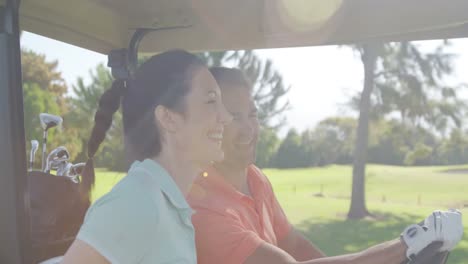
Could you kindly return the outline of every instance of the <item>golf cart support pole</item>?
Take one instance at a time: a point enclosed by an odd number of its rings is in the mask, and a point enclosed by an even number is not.
[[[108,62],[107,66],[111,68],[112,76],[116,79],[121,79],[125,80],[132,77],[138,65],[138,47],[141,41],[145,35],[154,30],[148,29],[136,29],[134,33],[127,49],[119,49],[111,50],[108,56]]]
[[[0,263],[17,264],[31,264],[30,224],[27,185],[27,169],[23,108],[23,98],[21,76],[21,68],[18,15],[20,0],[0,0],[0,123],[0,240]]]
[[[122,79],[126,80],[132,77],[138,66],[138,50],[140,43],[147,34],[152,32],[166,30],[186,28],[191,26],[171,26],[173,27],[151,28],[139,28],[135,30],[129,43],[128,48],[111,50],[108,56],[108,62],[107,66],[111,68],[112,76],[116,79]]]

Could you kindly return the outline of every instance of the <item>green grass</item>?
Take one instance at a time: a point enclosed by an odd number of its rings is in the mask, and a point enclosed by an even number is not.
[[[366,199],[369,210],[376,215],[377,219],[354,221],[346,220],[345,217],[350,203],[349,199],[351,191],[351,167],[336,165],[322,168],[292,169],[288,170],[266,169],[265,172],[272,184],[278,199],[292,223],[328,255],[336,255],[361,250],[378,243],[398,237],[401,232],[407,225],[418,222],[425,218],[432,210],[453,207],[461,208],[468,205],[468,174],[452,174],[443,172],[448,169],[461,168],[468,169],[468,166],[446,167],[406,167],[371,165],[367,166],[366,189]],[[98,170],[96,184],[93,196],[94,200],[107,192],[125,174]],[[448,263],[459,264],[468,263],[468,242],[466,238],[468,233],[468,207],[462,210],[464,214],[465,238],[450,256]],[[316,196],[322,191],[323,197]]]
[[[276,194],[291,222],[309,238],[329,255],[336,255],[361,250],[378,243],[398,237],[401,232],[407,225],[421,221],[433,210],[451,207],[461,208],[465,203],[468,207],[468,174],[451,174],[442,172],[455,167],[402,167],[375,165],[369,165],[367,169],[366,186],[366,199],[369,210],[376,215],[378,220],[370,220],[352,221],[344,219],[350,205],[351,181],[352,170],[350,166],[331,166],[324,168],[317,168],[286,170],[277,170],[269,169],[265,171],[271,181]],[[468,240],[465,238],[451,255],[449,263],[468,263]],[[463,209],[464,217],[465,234],[468,233],[468,209]],[[322,191],[323,197],[316,196]]]
[[[123,177],[125,176],[125,173],[109,171],[104,169],[96,169],[95,174],[96,172],[96,177],[95,186],[92,195],[93,200],[97,199],[111,190],[114,185]]]

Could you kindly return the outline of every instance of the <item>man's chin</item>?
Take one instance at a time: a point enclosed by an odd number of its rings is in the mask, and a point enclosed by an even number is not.
[[[230,164],[230,166],[239,167],[247,167],[255,163],[256,157],[256,155],[251,153],[245,154],[247,153],[231,152],[226,152],[225,150],[224,155],[225,153],[224,160],[217,163],[221,163]]]
[[[240,160],[239,159],[239,164],[243,164],[244,167],[247,167],[255,163],[255,158],[250,157],[248,158],[244,158]]]

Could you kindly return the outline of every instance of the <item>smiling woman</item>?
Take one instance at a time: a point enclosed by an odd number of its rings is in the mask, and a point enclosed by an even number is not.
[[[99,101],[99,108],[95,116],[95,124],[88,145],[88,160],[83,176],[84,188],[83,193],[89,195],[90,188],[94,183],[94,171],[92,159],[112,122],[112,114],[118,110],[122,99],[123,109],[124,135],[134,161],[126,176],[108,193],[95,202],[88,212],[76,240],[66,254],[62,263],[172,263],[177,262],[196,263],[196,258],[193,227],[190,220],[192,212],[184,197],[195,176],[212,161],[219,161],[223,159],[220,141],[224,126],[231,118],[221,102],[221,94],[216,82],[206,67],[196,56],[181,50],[174,50],[154,56],[144,63],[136,72],[131,81],[116,80],[111,89],[105,92]]]

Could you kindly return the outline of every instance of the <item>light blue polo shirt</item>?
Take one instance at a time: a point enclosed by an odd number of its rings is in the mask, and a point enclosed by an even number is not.
[[[133,163],[127,175],[108,193],[94,203],[89,209],[77,237],[91,246],[113,264],[152,263],[196,263],[196,255],[194,229],[191,220],[192,211],[182,193],[166,170],[153,160],[148,159],[141,162],[137,161]]]

